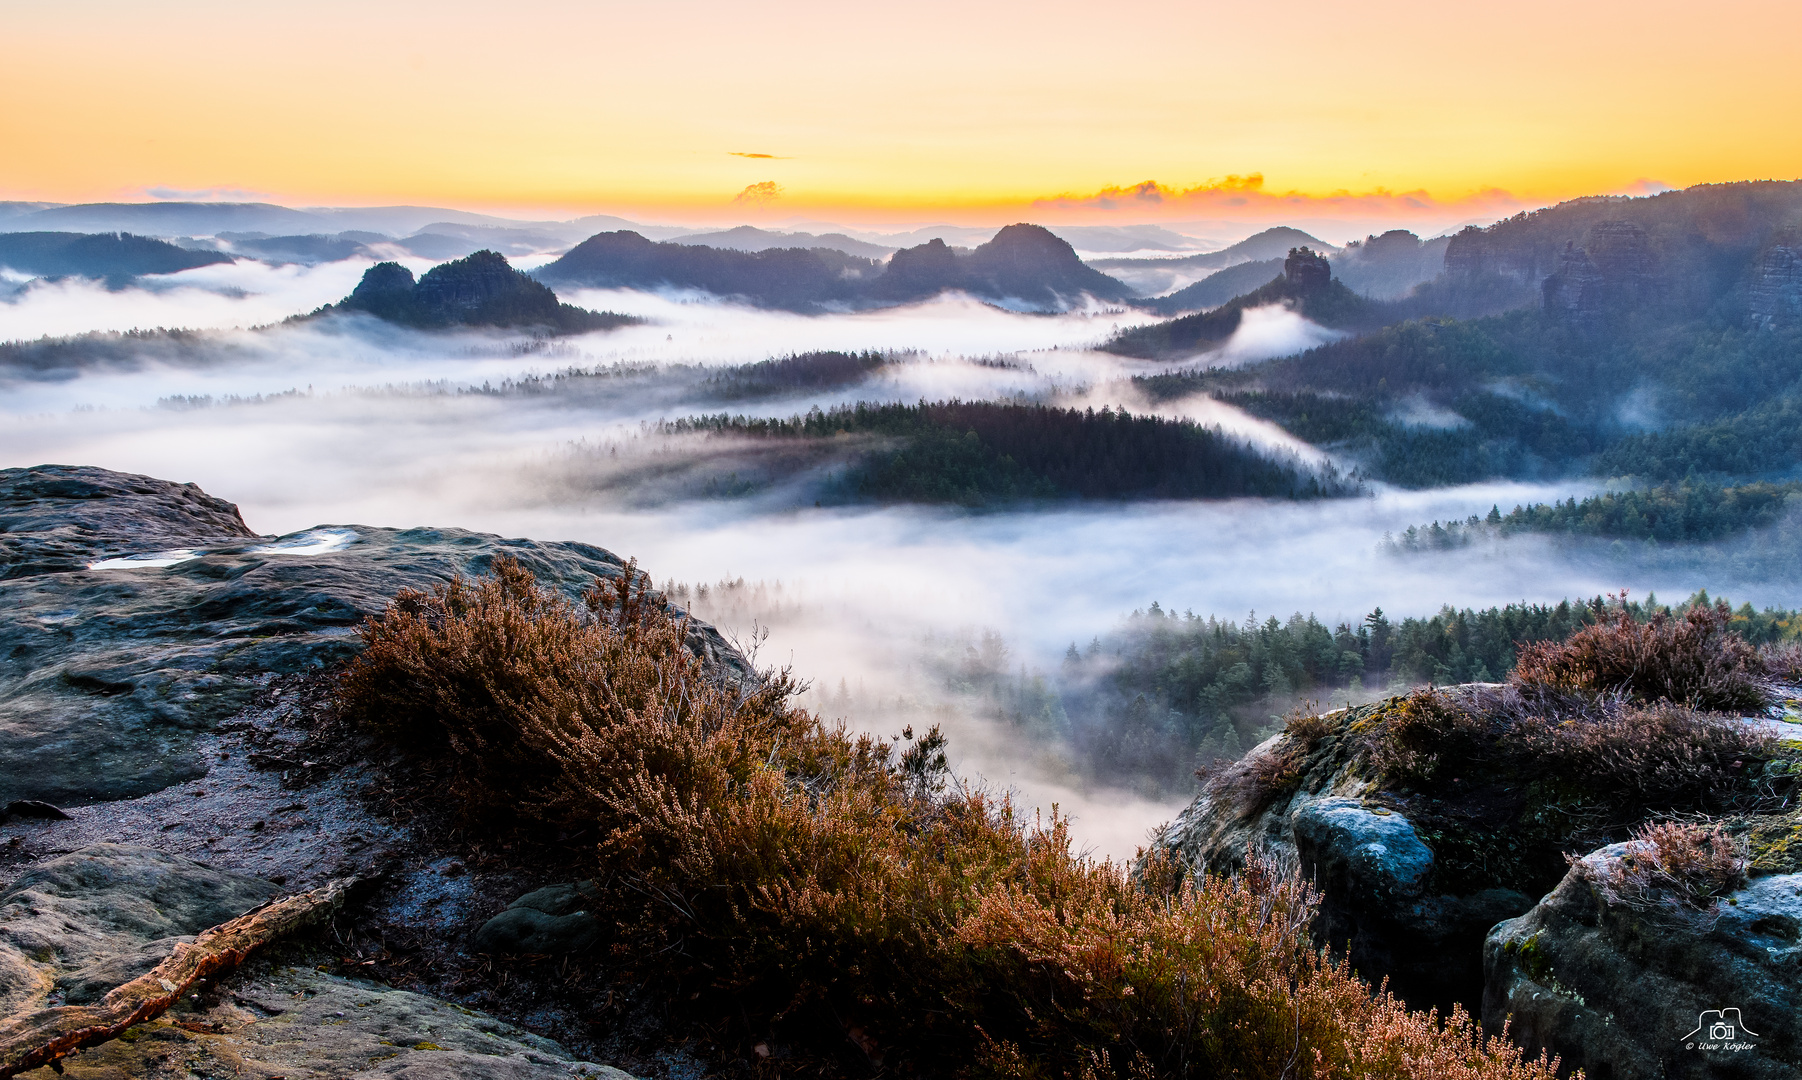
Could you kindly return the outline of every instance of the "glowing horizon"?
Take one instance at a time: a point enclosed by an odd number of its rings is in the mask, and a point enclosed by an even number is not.
[[[880,12],[805,0],[748,8],[703,0],[648,5],[537,0],[500,11],[463,0],[245,5],[185,0],[150,8],[109,0],[54,4],[26,0],[0,16],[11,46],[0,84],[11,106],[0,115],[0,198],[62,202],[129,201],[185,193],[296,206],[446,205],[522,218],[612,213],[641,220],[902,222],[1275,220],[1482,221],[1569,197],[1722,181],[1802,176],[1802,140],[1771,137],[1802,122],[1802,88],[1788,78],[1787,43],[1802,26],[1802,9],[1768,0],[1729,0],[1700,23],[1675,3],[1525,1],[1480,12],[1423,0],[1389,0],[1353,9],[1319,0],[1293,0],[1281,13],[1217,4],[1156,4],[1125,19],[1065,0],[1037,4],[921,2]]]

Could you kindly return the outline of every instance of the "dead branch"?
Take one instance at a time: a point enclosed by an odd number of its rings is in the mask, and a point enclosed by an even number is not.
[[[77,1050],[109,1041],[135,1025],[159,1016],[177,1002],[197,980],[235,968],[253,951],[325,917],[342,905],[357,878],[338,879],[310,892],[280,898],[202,933],[192,942],[178,942],[172,954],[148,973],[112,990],[96,1005],[52,1007],[0,1021],[0,1080],[56,1061]]]

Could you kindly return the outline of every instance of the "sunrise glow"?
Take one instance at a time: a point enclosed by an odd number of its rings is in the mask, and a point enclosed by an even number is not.
[[[1034,208],[1040,217],[1307,217],[1310,204],[1335,215],[1355,196],[1361,217],[1427,204],[1479,218],[1576,194],[1802,173],[1802,95],[1789,56],[1802,9],[1772,0],[1732,0],[1702,18],[1687,4],[1529,1],[1482,7],[1400,0],[1352,5],[1300,0],[1282,6],[1169,2],[1116,11],[1078,3],[915,3],[898,8],[793,0],[759,6],[688,0],[651,5],[550,0],[502,6],[447,2],[233,4],[195,0],[152,6],[95,0],[6,5],[0,197],[60,201],[202,197],[322,204],[437,203],[524,213],[612,211],[688,218],[831,215],[841,219],[990,218]],[[1159,198],[1095,198],[1149,181],[1162,186]],[[769,197],[737,198],[755,184]]]

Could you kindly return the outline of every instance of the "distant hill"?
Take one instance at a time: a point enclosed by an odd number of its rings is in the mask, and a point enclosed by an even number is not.
[[[1122,331],[1102,346],[1104,351],[1145,359],[1177,358],[1198,353],[1223,344],[1238,329],[1244,310],[1284,303],[1319,324],[1337,328],[1376,329],[1390,313],[1383,307],[1354,293],[1332,278],[1328,259],[1305,247],[1290,251],[1275,279],[1210,311]]]
[[[453,222],[434,222],[423,227],[412,235],[395,242],[419,257],[443,259],[464,257],[479,250],[497,251],[505,255],[516,256],[559,251],[569,245],[559,233],[540,229],[464,224]]]
[[[1084,265],[1069,244],[1038,225],[1017,224],[1003,229],[972,252],[960,253],[937,239],[896,252],[887,265],[830,249],[770,249],[754,252],[650,241],[634,232],[599,233],[534,275],[548,283],[600,287],[646,288],[669,287],[702,289],[720,296],[739,297],[758,305],[807,312],[839,305],[882,305],[928,298],[946,290],[961,289],[985,298],[1049,310],[1062,309],[1084,294],[1118,302],[1131,295],[1125,285]]]
[[[258,232],[228,232],[218,234],[217,239],[228,244],[233,252],[268,262],[313,265],[341,260],[368,253],[368,242],[388,240],[384,235],[364,233],[330,235],[318,234],[271,236]]]
[[[161,240],[124,233],[18,232],[0,234],[0,264],[17,272],[35,276],[71,276],[119,280],[143,275],[172,273],[202,266],[234,261],[230,255],[214,252],[189,250]]]
[[[963,255],[938,240],[897,252],[891,259],[886,274],[871,287],[872,295],[892,301],[919,300],[949,289],[960,289],[989,299],[1018,301],[1045,310],[1062,309],[1085,293],[1102,300],[1123,301],[1133,294],[1124,284],[1083,264],[1070,244],[1041,226],[1021,223],[1004,227],[990,241]]]
[[[1561,304],[1585,318],[1611,312],[1657,309],[1665,315],[1698,314],[1749,283],[1748,268],[1783,230],[1802,223],[1802,181],[1764,181],[1696,186],[1647,197],[1604,196],[1579,199],[1509,218],[1483,229],[1468,227],[1451,238],[1444,254],[1443,274],[1420,289],[1417,306],[1422,314],[1473,316],[1548,303]]]
[[[1136,302],[1136,306],[1167,315],[1206,310],[1224,304],[1269,282],[1282,273],[1282,258],[1240,263],[1215,272],[1169,295]]]
[[[539,280],[553,284],[609,288],[651,289],[665,287],[703,290],[724,297],[739,297],[759,306],[801,311],[821,310],[824,304],[853,301],[858,285],[881,275],[880,263],[829,249],[782,248],[753,252],[652,241],[634,231],[597,233],[534,274]]]
[[[608,312],[596,312],[561,303],[551,289],[512,268],[501,254],[481,250],[465,258],[435,267],[416,281],[411,271],[395,262],[382,262],[368,269],[355,290],[340,303],[320,309],[314,316],[361,311],[390,322],[419,328],[482,327],[543,330],[554,333],[578,333],[612,328],[639,321],[631,317]]]
[[[749,252],[758,252],[775,248],[833,249],[848,254],[876,260],[884,259],[898,249],[853,238],[842,233],[813,234],[804,232],[777,232],[746,225],[726,230],[683,235],[670,238],[670,243],[705,246]]]
[[[1263,231],[1220,250],[1172,259],[1092,259],[1088,265],[1104,272],[1115,269],[1131,269],[1151,265],[1156,267],[1213,270],[1223,269],[1240,263],[1284,258],[1290,249],[1305,246],[1316,252],[1332,252],[1332,246],[1301,230],[1285,226],[1278,226]]]
[[[1211,245],[1155,225],[1129,225],[1125,226],[1056,226],[1050,230],[1073,245],[1077,250],[1094,253],[1121,253],[1139,251],[1193,252],[1208,249]]]
[[[266,236],[334,235],[348,231],[371,231],[395,238],[428,231],[439,236],[462,235],[455,230],[466,228],[522,231],[554,239],[553,248],[571,244],[604,228],[641,228],[660,237],[691,230],[637,226],[624,219],[599,214],[570,221],[525,221],[441,207],[408,206],[291,208],[262,202],[167,201],[70,204],[0,202],[0,231],[36,231],[123,232],[168,238],[217,236],[225,232],[260,233]]]
[[[155,236],[208,236],[223,231],[259,231],[274,234],[296,234],[320,231],[326,221],[313,214],[267,203],[156,202],[152,203],[100,203],[59,206],[40,210],[12,220],[6,227],[19,230],[53,229],[61,231],[100,232],[122,231]]]
[[[20,218],[61,204],[41,202],[11,201],[0,201],[0,227],[4,227],[5,223],[13,219]]]
[[[1355,292],[1374,299],[1385,300],[1398,299],[1409,294],[1416,286],[1436,278],[1444,269],[1446,252],[1452,242],[1449,236],[1423,241],[1411,231],[1397,229],[1348,243],[1332,260],[1335,277]]]

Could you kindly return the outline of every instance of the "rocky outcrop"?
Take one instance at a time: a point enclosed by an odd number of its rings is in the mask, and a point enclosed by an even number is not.
[[[172,1080],[197,1076],[282,1076],[294,1080],[451,1076],[500,1080],[629,1080],[620,1070],[576,1060],[558,1044],[477,1012],[407,991],[323,973],[293,954],[259,961],[187,998],[160,1018],[131,1028],[119,1038],[62,1059],[56,1072],[81,1080]],[[86,1003],[157,966],[179,941],[250,911],[283,890],[272,883],[141,847],[103,843],[51,860],[19,877],[0,899],[0,1015]],[[47,1078],[56,1074],[47,1068],[20,1075]]]
[[[1802,743],[1760,741],[1759,728],[1788,731],[1780,720],[1712,718],[1691,734],[1702,739],[1738,732],[1720,765],[1729,777],[1714,794],[1649,793],[1633,779],[1577,774],[1531,732],[1556,729],[1575,734],[1605,714],[1580,712],[1573,699],[1536,697],[1519,688],[1470,684],[1299,720],[1208,782],[1203,794],[1163,833],[1159,842],[1190,867],[1219,873],[1240,870],[1248,851],[1297,869],[1321,891],[1316,938],[1373,982],[1383,978],[1412,1007],[1464,1005],[1494,1034],[1508,1024],[1515,1039],[1609,1080],[1718,1076],[1794,1076],[1802,1058],[1802,814],[1793,809]],[[1737,1008],[1756,1048],[1717,1054],[1692,1033],[1699,1014]],[[1628,842],[1607,844],[1634,822],[1679,820],[1703,805],[1747,808],[1720,816],[1722,831],[1639,832]],[[1642,862],[1646,838],[1711,835],[1723,862],[1708,864],[1677,846],[1657,850],[1662,863]],[[1694,774],[1710,759],[1682,744],[1631,743],[1641,759],[1677,754]],[[1684,893],[1646,867],[1663,874],[1693,873],[1708,889]],[[1572,868],[1564,852],[1591,851]],[[1516,757],[1493,751],[1512,738]]]
[[[1326,288],[1332,280],[1331,268],[1327,258],[1306,247],[1290,249],[1283,265],[1284,280],[1294,289],[1301,292],[1313,292]]]
[[[1762,252],[1757,262],[1750,290],[1750,311],[1755,324],[1769,328],[1802,323],[1802,234],[1790,232],[1782,235]]]
[[[1191,866],[1220,874],[1238,871],[1248,849],[1298,870],[1324,894],[1315,929],[1318,940],[1348,957],[1354,968],[1372,980],[1388,978],[1394,990],[1416,1007],[1464,1005],[1474,1013],[1480,1004],[1482,940],[1497,921],[1528,911],[1535,896],[1499,882],[1472,882],[1439,859],[1397,793],[1382,791],[1357,750],[1358,734],[1384,706],[1375,704],[1329,715],[1334,731],[1317,742],[1300,766],[1300,783],[1260,804],[1256,789],[1229,783],[1201,796],[1166,829],[1159,841]],[[1242,771],[1295,749],[1292,736],[1278,734],[1252,750],[1238,766]]]
[[[173,550],[257,537],[244,523],[235,504],[209,496],[195,485],[83,467],[47,465],[29,469],[0,470],[0,580],[85,570],[92,561],[133,552]]]
[[[1542,301],[1544,310],[1580,323],[1591,323],[1654,303],[1664,290],[1660,261],[1644,229],[1628,221],[1603,221],[1590,230],[1581,249],[1570,241],[1559,257],[1557,270],[1542,283]]]
[[[1623,1080],[1736,1077],[1776,1080],[1802,1073],[1802,873],[1761,876],[1726,897],[1713,912],[1689,917],[1634,908],[1608,899],[1592,882],[1608,863],[1634,857],[1637,844],[1625,843],[1595,851],[1578,862],[1557,888],[1526,914],[1497,925],[1484,943],[1483,1024],[1494,1033],[1507,1020],[1514,1038],[1532,1050],[1547,1049],[1593,1077]]]
[[[576,594],[600,577],[616,577],[624,560],[594,545],[513,540],[456,530],[326,526],[283,537],[256,537],[239,519],[236,508],[193,487],[96,469],[52,467],[0,471],[0,493],[6,578],[0,580],[0,685],[0,802],[31,798],[66,806],[143,795],[205,774],[194,739],[244,706],[272,676],[323,669],[349,656],[357,646],[356,627],[402,588],[429,589],[459,574],[480,575],[501,554],[521,560],[543,581]],[[690,646],[716,663],[743,671],[743,662],[713,628],[696,623]]]
[[[575,594],[622,571],[621,559],[593,545],[512,540],[455,530],[323,527],[284,537],[256,536],[232,505],[191,486],[90,468],[50,466],[0,472],[5,572],[0,592],[0,805],[17,812],[0,816],[0,1019],[8,1024],[10,1061],[48,1061],[34,1036],[50,1030],[111,1039],[61,1059],[62,1075],[95,1079],[236,1076],[317,1080],[376,1077],[629,1080],[563,1048],[596,1046],[604,1023],[568,968],[535,968],[548,952],[578,963],[606,928],[584,910],[581,885],[544,886],[590,839],[547,837],[533,858],[494,858],[415,799],[424,778],[336,718],[322,673],[358,648],[357,624],[404,588],[428,589],[459,574],[479,575],[503,554],[524,563],[543,585]],[[750,677],[749,665],[711,627],[693,623],[688,644],[726,680]],[[336,912],[329,930],[302,931],[299,916],[237,968],[247,934],[301,909]],[[513,981],[471,979],[476,967],[508,966]],[[24,794],[52,799],[64,808],[16,804]],[[173,991],[159,978],[187,971]],[[533,1032],[477,1009],[503,1012]]]

